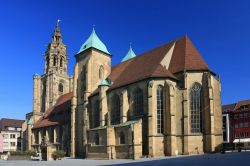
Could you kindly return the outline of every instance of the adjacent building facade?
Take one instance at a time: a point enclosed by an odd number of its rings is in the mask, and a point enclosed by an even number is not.
[[[215,73],[211,71],[188,37],[184,36],[137,56],[131,48],[120,64],[111,67],[112,56],[105,45],[99,38],[94,29],[75,56],[76,60],[73,77],[67,76],[67,63],[68,59],[59,28],[57,24],[50,44],[45,54],[45,74],[41,76],[34,75],[34,85],[33,112],[28,114],[24,131],[27,131],[27,149],[35,149],[47,154],[47,159],[54,149],[64,149],[71,157],[82,156],[88,158],[104,158],[108,159],[125,158],[138,158],[144,156],[152,157],[168,155],[191,154],[219,151],[222,141],[222,116],[220,92],[220,81]]]
[[[0,154],[3,153],[3,137],[1,133],[0,136]]]
[[[228,131],[227,135],[229,135],[229,143],[243,143],[245,147],[250,147],[250,100],[246,100],[242,101],[239,101],[239,102],[227,105],[225,105],[222,107],[223,111],[223,116],[227,116],[229,123],[227,132]]]
[[[16,151],[21,150],[21,135],[22,125],[24,122],[24,120],[9,119],[3,118],[0,121],[0,132],[3,138],[3,142],[2,147],[3,145],[3,151],[5,152]]]

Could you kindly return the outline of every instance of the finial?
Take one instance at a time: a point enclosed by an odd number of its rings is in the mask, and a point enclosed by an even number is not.
[[[93,24],[92,27],[92,31],[95,31],[95,24]]]
[[[56,25],[55,32],[59,32],[60,31],[59,26],[59,22],[62,20],[58,19]]]
[[[129,45],[130,45],[130,49],[132,49],[132,42],[130,42]]]

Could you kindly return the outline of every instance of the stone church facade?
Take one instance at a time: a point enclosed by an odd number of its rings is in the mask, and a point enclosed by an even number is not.
[[[33,112],[26,115],[27,149],[35,149],[47,154],[47,160],[55,149],[64,149],[71,157],[82,156],[88,158],[104,158],[108,159],[125,158],[131,158],[135,159],[144,156],[152,157],[169,155],[196,154],[219,151],[222,141],[222,118],[220,88],[220,80],[210,69],[188,37],[184,36],[137,56],[136,56],[131,47],[120,64],[111,67],[112,56],[103,42],[99,39],[94,30],[75,56],[76,60],[73,77],[67,75],[67,65],[68,59],[59,28],[57,23],[52,39],[45,54],[45,75],[34,75],[34,87]]]

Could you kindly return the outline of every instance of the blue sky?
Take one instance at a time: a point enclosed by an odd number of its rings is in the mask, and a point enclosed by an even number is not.
[[[47,0],[39,1],[24,0],[20,1],[7,0],[0,3],[0,74],[1,78],[0,85],[0,118],[5,117],[23,119],[25,118],[25,113],[32,111],[32,101],[33,85],[32,74],[43,74],[44,66],[44,62],[43,55],[50,40],[57,19],[61,19],[60,26],[63,37],[63,41],[67,46],[67,52],[69,56],[69,73],[72,74],[75,61],[74,56],[91,32],[93,23],[98,35],[113,55],[112,64],[119,63],[128,50],[131,41],[135,53],[139,54],[167,42],[187,34],[195,45],[211,69],[216,73],[221,75],[222,87],[222,102],[225,104],[234,102],[240,100],[250,99],[250,76],[249,72],[250,60],[250,1],[247,1],[213,0],[202,1],[198,0],[189,1],[181,0],[153,0],[147,1],[137,0],[105,0],[77,1],[55,0],[51,1]]]

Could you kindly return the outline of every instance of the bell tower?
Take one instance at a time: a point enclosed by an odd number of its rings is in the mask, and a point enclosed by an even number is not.
[[[66,47],[63,43],[62,41],[62,37],[59,26],[59,21],[57,21],[57,23],[53,33],[51,43],[48,44],[48,47],[45,53],[45,73],[54,72],[55,72],[62,75],[67,75],[67,69],[68,57],[66,53]]]
[[[62,41],[62,37],[59,26],[59,21],[57,21],[54,31],[52,35],[51,41],[48,45],[47,49],[45,52],[44,62],[45,66],[44,73],[43,75],[37,75],[37,74],[33,76],[34,85],[33,92],[33,112],[38,114],[46,112],[48,109],[54,105],[59,97],[64,94],[72,91],[72,85],[73,77],[68,75],[67,70],[68,60],[68,56],[66,52],[66,47]]]

